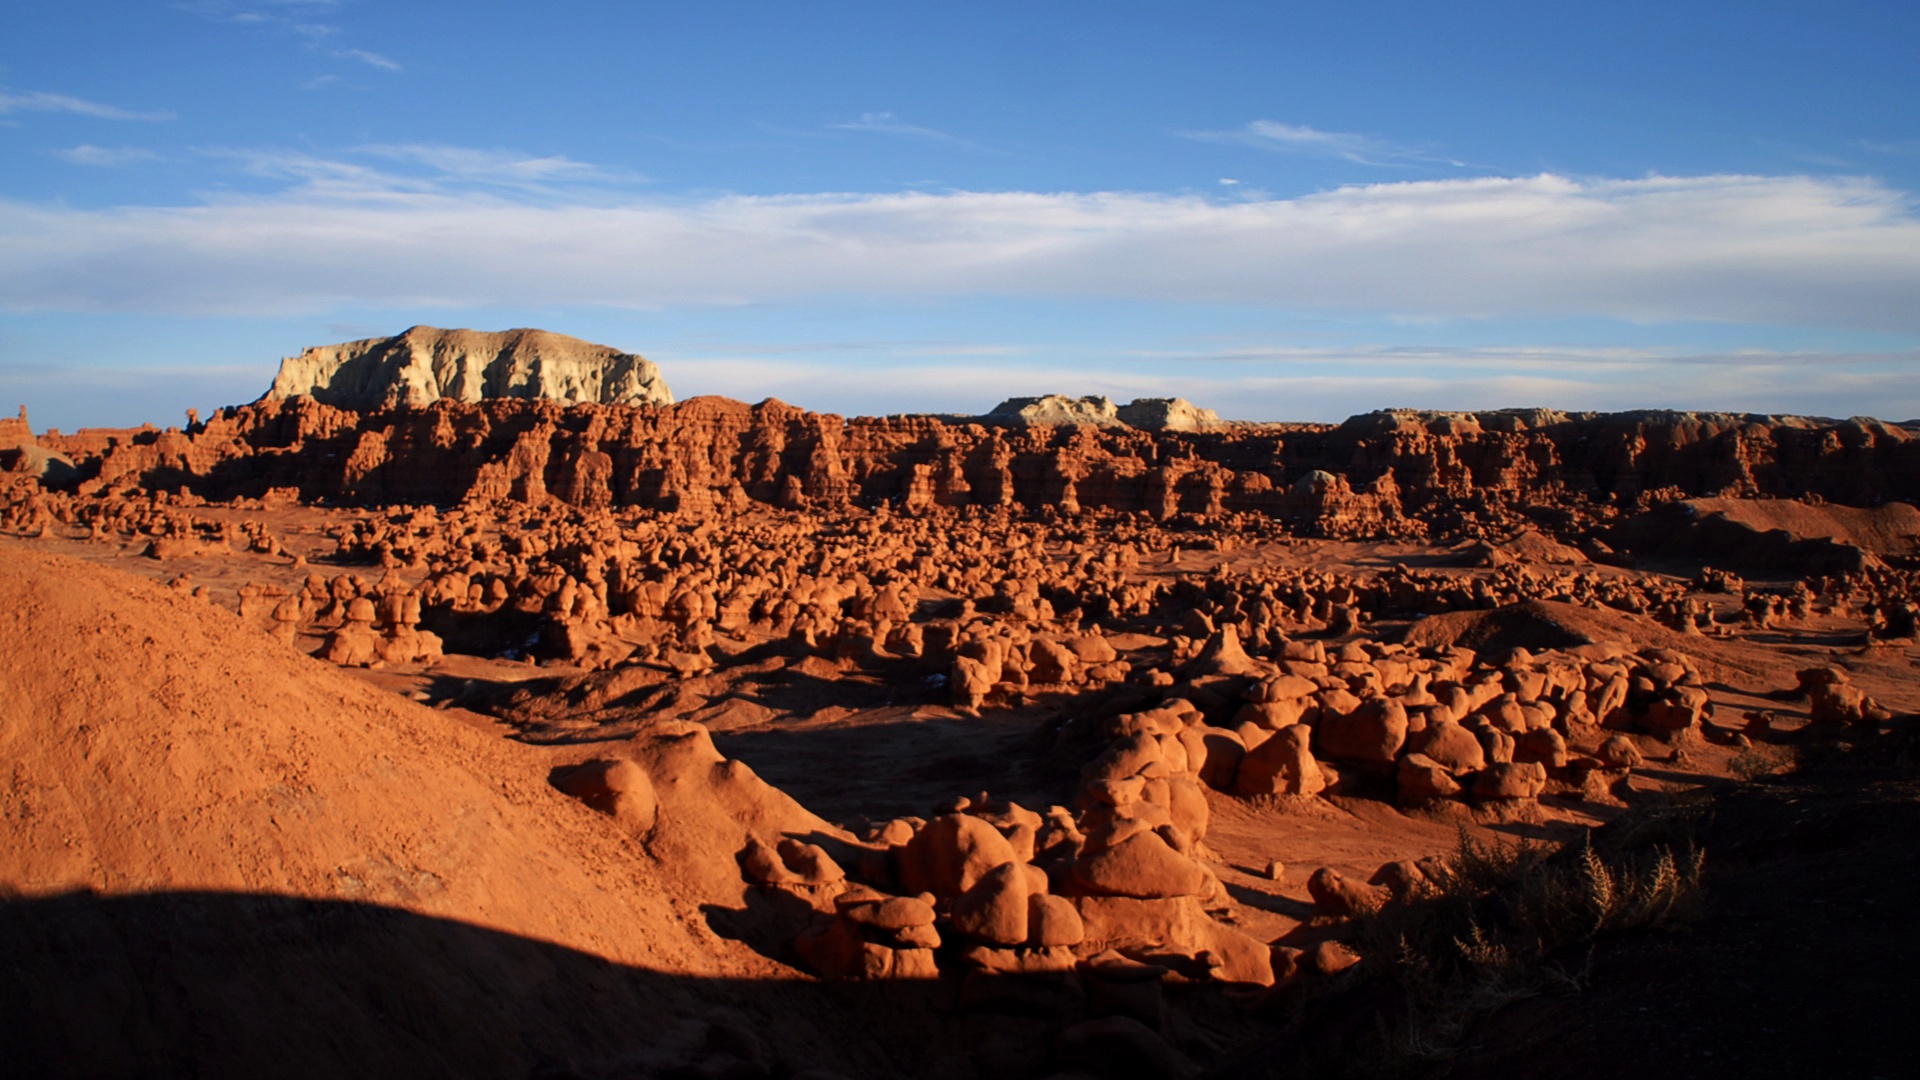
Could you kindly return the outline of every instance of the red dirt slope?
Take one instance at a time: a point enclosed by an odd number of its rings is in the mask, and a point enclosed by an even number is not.
[[[612,823],[548,787],[549,752],[491,737],[294,653],[225,611],[117,571],[14,549],[0,565],[0,753],[0,1015],[0,1058],[66,1071],[126,1075],[189,1069],[201,1075],[529,1075],[542,1061],[657,1068],[699,1050],[720,989],[792,973],[710,933],[676,881]],[[783,1032],[782,1046],[807,1046],[807,1033]]]

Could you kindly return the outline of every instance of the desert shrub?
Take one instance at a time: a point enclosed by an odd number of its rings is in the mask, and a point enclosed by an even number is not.
[[[1753,781],[1780,774],[1791,770],[1795,764],[1794,756],[1790,749],[1771,747],[1761,743],[1742,750],[1728,760],[1728,769],[1733,775],[1747,781]]]
[[[1663,928],[1693,917],[1700,907],[1704,852],[1695,842],[1699,813],[1689,804],[1672,804],[1630,816],[1578,844],[1560,848],[1534,843],[1481,843],[1463,833],[1453,857],[1414,893],[1386,905],[1356,926],[1355,945],[1375,977],[1391,983],[1400,1006],[1382,1020],[1369,1049],[1351,1063],[1366,1075],[1390,1075],[1452,1055],[1479,1019],[1515,1001],[1545,993],[1578,991],[1585,983],[1586,960],[1595,941],[1610,934]]]

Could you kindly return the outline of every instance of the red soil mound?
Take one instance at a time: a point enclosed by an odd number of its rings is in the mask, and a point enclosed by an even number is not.
[[[1714,678],[1779,678],[1779,664],[1714,638],[1678,633],[1645,616],[1554,601],[1527,600],[1490,609],[1447,613],[1419,619],[1408,628],[1404,643],[1421,648],[1444,648],[1457,645],[1492,655],[1521,647],[1534,652],[1591,645],[1618,646],[1632,650],[1667,649],[1683,652],[1697,660],[1703,672]]]
[[[1895,502],[1871,509],[1836,505],[1813,505],[1791,500],[1715,499],[1689,500],[1701,514],[1717,514],[1760,533],[1783,529],[1794,540],[1828,539],[1879,555],[1905,555],[1920,550],[1920,510],[1910,504]]]
[[[0,634],[18,645],[0,655],[0,684],[10,705],[0,748],[10,766],[0,836],[0,880],[18,895],[86,888],[109,893],[163,889],[232,890],[381,903],[461,919],[634,961],[665,951],[688,965],[707,950],[690,947],[657,887],[638,873],[638,856],[584,809],[548,787],[544,754],[466,728],[442,715],[380,692],[286,648],[221,610],[134,578],[71,561],[14,551],[0,570]]]
[[[1489,610],[1453,612],[1420,619],[1409,628],[1405,642],[1417,648],[1443,648],[1458,645],[1480,651],[1510,650],[1517,647],[1532,650],[1561,649],[1593,644],[1597,641],[1576,625],[1573,606],[1535,601],[1526,601]]]
[[[703,1023],[685,1008],[690,977],[779,977],[785,970],[707,932],[676,880],[608,820],[549,787],[550,752],[502,740],[376,689],[291,650],[212,605],[101,567],[14,549],[0,566],[0,700],[0,760],[0,949],[11,971],[0,1012],[35,1021],[0,1038],[33,1061],[95,1064],[107,1075],[163,1070],[169,1054],[237,1074],[528,1074],[540,1043],[625,1043],[624,1054],[660,1049]],[[594,1014],[624,1016],[620,1030],[570,1031]],[[200,1026],[220,1045],[191,1045],[182,1032]],[[458,1012],[484,1006],[499,1024]],[[554,965],[592,981],[576,987]]]
[[[1920,510],[1900,501],[1873,508],[1812,504],[1785,499],[1759,500],[1713,498],[1685,500],[1669,504],[1627,521],[1610,531],[1609,542],[1636,555],[1694,560],[1745,574],[1810,576],[1859,573],[1885,555],[1909,555],[1920,549]]]

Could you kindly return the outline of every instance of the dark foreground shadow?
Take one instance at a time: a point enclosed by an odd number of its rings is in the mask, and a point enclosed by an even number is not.
[[[1046,758],[1051,725],[1047,720],[992,713],[980,718],[900,719],[826,727],[768,728],[714,733],[714,742],[725,755],[745,761],[756,773],[829,820],[848,821],[862,814],[879,821],[899,815],[929,815],[935,805],[961,793],[985,792],[1038,810],[1065,799],[1072,791],[1072,777],[1057,775]]]
[[[0,903],[0,1074],[17,1077],[340,1077],[375,1078],[790,1076],[821,1068],[847,1077],[965,1075],[977,1071],[962,1062],[934,1060],[956,1038],[912,1027],[916,1016],[938,1026],[934,985],[892,987],[898,1006],[876,999],[887,987],[693,978],[615,964],[587,953],[458,922],[373,905],[230,893],[162,893],[106,898],[85,892]]]

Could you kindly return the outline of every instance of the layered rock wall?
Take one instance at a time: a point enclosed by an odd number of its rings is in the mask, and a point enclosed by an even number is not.
[[[842,418],[768,401],[755,405],[708,397],[664,407],[572,406],[536,399],[357,412],[294,397],[225,410],[187,431],[90,432],[45,440],[74,458],[90,483],[186,486],[214,498],[296,487],[304,497],[360,503],[455,503],[474,498],[710,512],[760,503],[786,507],[893,504],[907,510],[959,507],[1147,512],[1156,517],[1247,512],[1310,525],[1329,536],[1406,532],[1412,521],[1495,504],[1639,505],[1700,496],[1814,498],[1861,507],[1920,499],[1920,440],[1905,428],[1869,420],[1832,421],[1685,413],[1559,414],[1555,413],[1367,414],[1338,425],[1242,425],[1202,432],[1063,425],[1001,427],[926,417]]]

